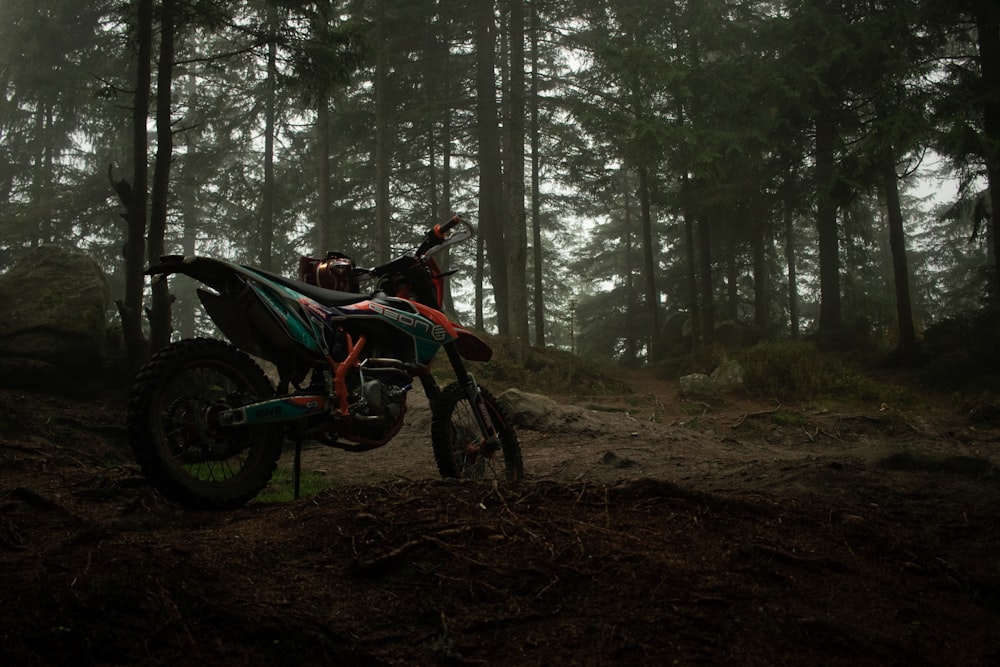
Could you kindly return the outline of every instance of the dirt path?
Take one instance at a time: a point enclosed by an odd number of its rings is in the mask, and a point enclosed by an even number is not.
[[[1000,464],[999,430],[970,423],[955,410],[937,406],[910,406],[899,408],[882,403],[850,408],[803,407],[729,397],[708,402],[682,399],[673,384],[652,378],[647,372],[630,375],[632,393],[620,396],[555,396],[550,411],[540,423],[519,430],[527,474],[535,481],[616,483],[625,480],[651,478],[715,492],[736,493],[751,491],[822,492],[829,476],[847,470],[863,476],[889,470],[939,469],[943,474],[988,474]],[[415,392],[408,403],[407,423],[397,438],[382,449],[357,455],[319,446],[306,449],[303,467],[328,475],[334,483],[349,485],[384,481],[436,479],[438,475],[429,443],[430,413],[425,396]]]
[[[507,488],[438,480],[429,443],[427,405],[413,399],[407,429],[388,447],[361,455],[310,447],[303,468],[329,476],[330,489],[296,502],[258,503],[227,513],[184,512],[167,504],[140,477],[126,445],[121,400],[77,400],[7,391],[0,397],[0,664],[295,665],[357,664],[650,665],[672,664],[991,665],[1000,663],[1000,480],[997,473],[997,433],[940,406],[799,407],[731,400],[708,403],[682,401],[671,384],[633,378],[634,392],[617,398],[563,397],[540,425],[519,431],[529,480]]]

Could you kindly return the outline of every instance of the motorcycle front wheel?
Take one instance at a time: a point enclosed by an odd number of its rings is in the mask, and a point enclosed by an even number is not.
[[[475,407],[468,397],[465,388],[458,383],[453,383],[444,389],[434,403],[432,414],[432,444],[438,469],[443,477],[470,479],[481,479],[513,482],[520,481],[524,476],[522,455],[518,439],[505,412],[489,391],[479,388],[488,419],[498,436],[499,446],[491,447],[484,443],[482,433],[473,411]]]
[[[129,398],[127,421],[130,444],[144,475],[163,496],[185,507],[196,509],[227,509],[241,506],[257,495],[269,482],[282,451],[283,437],[280,425],[221,426],[218,417],[224,411],[271,397],[274,393],[270,382],[256,362],[233,345],[213,339],[187,339],[173,343],[151,357],[138,374]]]

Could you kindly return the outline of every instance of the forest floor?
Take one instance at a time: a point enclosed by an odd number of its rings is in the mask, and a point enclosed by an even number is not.
[[[109,394],[74,399],[10,389],[0,392],[0,664],[289,665],[363,664],[598,665],[730,664],[739,665],[1000,665],[1000,427],[972,421],[961,407],[940,399],[906,405],[788,405],[732,398],[700,403],[679,399],[676,384],[635,372],[621,396],[559,396],[558,408],[537,428],[519,430],[528,480],[503,487],[438,479],[429,442],[429,411],[415,395],[405,431],[386,447],[363,455],[309,447],[303,469],[330,486],[298,501],[258,501],[229,512],[185,512],[164,502],[140,477],[125,440],[123,398]]]

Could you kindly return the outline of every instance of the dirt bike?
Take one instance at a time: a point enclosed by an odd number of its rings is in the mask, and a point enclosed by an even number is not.
[[[453,272],[442,273],[433,257],[440,250],[473,237],[473,227],[458,216],[429,230],[416,250],[372,269],[351,267],[351,286],[361,279],[374,280],[376,290],[370,294],[332,289],[223,260],[199,256],[166,256],[145,272],[156,280],[184,273],[211,289],[196,290],[203,307],[228,341],[200,338],[177,340],[151,357],[138,374],[130,394],[127,417],[130,444],[143,473],[166,498],[191,508],[218,509],[238,507],[257,496],[270,481],[287,439],[295,443],[294,480],[298,498],[302,443],[308,440],[358,453],[385,445],[400,431],[414,378],[418,378],[431,404],[431,444],[438,469],[443,477],[519,481],[523,476],[522,453],[510,420],[491,392],[478,385],[463,361],[489,361],[493,352],[487,343],[440,311],[444,279]],[[430,362],[443,347],[457,380],[441,389],[431,372]],[[277,373],[276,388],[253,356],[272,363]]]

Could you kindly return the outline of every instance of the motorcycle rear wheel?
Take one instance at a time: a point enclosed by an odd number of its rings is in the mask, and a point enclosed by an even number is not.
[[[489,391],[480,389],[488,417],[499,438],[499,448],[492,452],[484,451],[481,431],[473,411],[474,406],[467,396],[465,388],[456,382],[446,387],[434,403],[432,413],[432,444],[438,469],[443,477],[514,482],[522,480],[524,475],[522,454],[516,434],[506,413]]]
[[[241,506],[256,496],[269,482],[282,451],[283,435],[280,425],[220,426],[218,416],[221,412],[273,396],[274,392],[270,382],[256,362],[233,345],[217,340],[200,338],[177,341],[153,355],[137,376],[129,399],[127,421],[130,444],[143,473],[163,496],[185,507],[196,509],[228,509]]]

